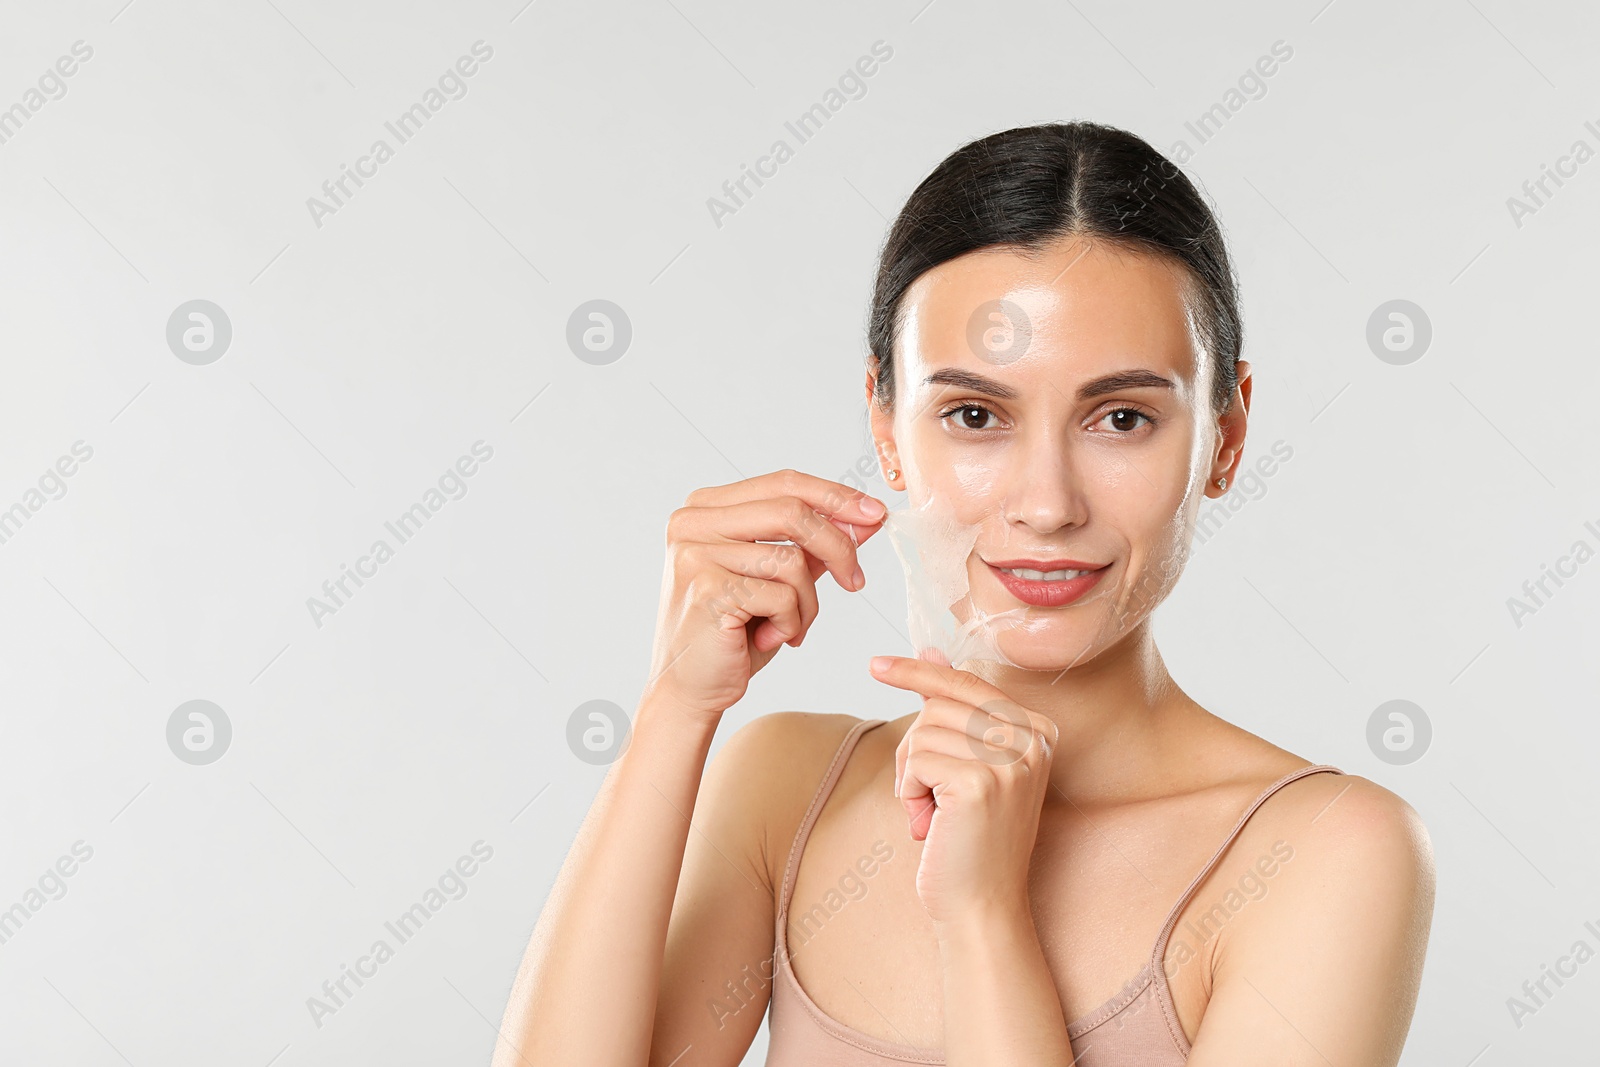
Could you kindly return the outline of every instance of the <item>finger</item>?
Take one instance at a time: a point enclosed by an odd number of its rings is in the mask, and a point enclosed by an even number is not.
[[[849,523],[834,517],[829,516],[829,521],[840,528],[858,547],[884,527],[881,520],[875,524]]]
[[[936,803],[932,793],[932,785],[911,775],[910,752],[903,747],[910,736],[910,730],[902,743],[902,751],[897,754],[896,796],[908,818],[910,834],[913,840],[923,840],[926,835]]]
[[[732,574],[731,587],[725,590],[726,597],[737,597],[746,579],[776,580],[788,584],[797,591],[799,604],[799,631],[784,634],[790,643],[797,645],[808,631],[820,611],[814,577],[808,566],[806,553],[796,545],[737,542],[733,543],[701,543],[694,551]],[[775,626],[766,630],[768,638],[782,627]]]
[[[1041,751],[1044,744],[1053,736],[1054,724],[1044,717],[1012,702],[987,702],[977,709],[969,709],[962,719],[974,757],[992,765],[1003,765],[1017,762],[1032,752]]]
[[[816,510],[825,515],[836,515],[846,522],[865,527],[872,527],[881,523],[888,510],[882,501],[835,481],[821,478],[790,469],[784,469],[720,486],[697,489],[685,500],[690,507],[722,507],[777,496],[796,496],[805,500]]]
[[[1015,705],[1003,708],[976,708],[943,698],[931,698],[904,737],[897,752],[897,786],[904,756],[925,751],[983,763],[992,767],[1005,767],[1023,762],[1031,750],[1044,744],[1025,709]]]
[[[884,683],[929,697],[942,696],[975,706],[991,701],[1010,701],[1005,693],[989,683],[966,671],[939,663],[899,656],[876,656],[868,665],[873,676]]]
[[[827,569],[842,588],[853,591],[858,588],[853,577],[858,565],[855,541],[828,517],[817,512],[810,503],[798,496],[785,495],[709,508],[687,507],[674,513],[671,523],[671,536],[684,540],[714,543],[791,541],[821,562],[821,566],[813,571],[814,577]]]
[[[971,760],[928,751],[913,751],[907,756],[899,800],[908,818],[911,835],[915,841],[925,839],[938,803],[938,795],[962,776],[973,774],[975,768],[982,774],[981,765]]]
[[[881,523],[873,526],[862,526],[846,522],[828,515],[827,520],[848,537],[854,547],[858,548],[883,527]],[[811,576],[815,579],[829,569],[827,562],[807,552],[807,561]],[[857,554],[855,566],[860,567],[861,563]],[[863,580],[866,575],[863,569]]]
[[[758,628],[757,648],[765,652],[802,631],[799,595],[795,588],[787,583],[753,578],[723,571],[724,581],[722,590],[711,602],[711,609],[717,617],[719,626],[725,628],[748,624],[753,618],[762,618],[772,625]],[[771,636],[760,637],[760,630],[766,630]]]
[[[923,707],[916,715],[897,745],[895,756],[894,795],[899,798],[906,758],[909,754],[915,733],[929,722],[929,705],[932,701],[925,701]]]
[[[834,516],[827,516],[829,522],[846,535],[854,546],[858,547],[883,528],[882,522],[871,525],[847,522]],[[818,560],[813,574],[818,574],[826,568]]]
[[[1059,726],[1048,717],[1008,701],[993,701],[955,713],[969,738],[973,757],[993,766],[1004,766],[1027,760],[1030,756],[1048,759],[1053,753],[1059,738]]]
[[[853,545],[860,545],[881,527],[889,509],[882,501],[837,482],[787,469],[720,486],[700,488],[691,493],[686,500],[687,508],[724,507],[780,496],[793,496],[802,499],[816,512],[825,517],[844,533]]]
[[[907,757],[919,754],[939,754],[958,759],[972,759],[974,737],[965,729],[939,725],[930,722],[908,730],[905,740]]]

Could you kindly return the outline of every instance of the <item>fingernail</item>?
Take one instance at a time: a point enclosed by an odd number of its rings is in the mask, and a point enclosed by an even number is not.
[[[874,673],[881,673],[887,670],[891,664],[891,660],[888,657],[878,656],[872,658],[869,664],[869,669]]]
[[[872,497],[863,497],[860,506],[863,514],[871,518],[882,518],[886,513],[886,506]]]
[[[864,587],[865,583],[865,576],[863,571],[859,564],[855,567],[854,576],[855,589],[858,590]]]

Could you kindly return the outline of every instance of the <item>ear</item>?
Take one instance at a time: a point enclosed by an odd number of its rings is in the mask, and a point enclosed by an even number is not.
[[[881,406],[877,399],[877,356],[869,356],[869,365],[866,375],[866,400],[868,408],[870,427],[882,474],[888,487],[903,491],[905,484],[904,468],[899,462],[893,434],[893,416]],[[887,473],[892,470],[900,472],[896,478],[890,479]]]
[[[1218,452],[1211,469],[1205,492],[1209,497],[1220,497],[1228,491],[1217,487],[1217,479],[1225,476],[1230,487],[1236,483],[1236,471],[1240,463],[1247,428],[1249,407],[1253,384],[1248,361],[1240,360],[1236,362],[1237,383],[1229,411],[1217,420],[1220,439]]]

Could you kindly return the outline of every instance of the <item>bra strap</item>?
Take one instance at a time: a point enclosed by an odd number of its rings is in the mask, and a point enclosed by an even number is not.
[[[810,804],[796,832],[788,857],[778,903],[776,922],[781,931],[786,918],[789,900],[797,877],[798,862],[823,804],[841,775],[850,754],[861,736],[868,730],[886,722],[880,718],[861,721],[851,728],[841,741],[825,774],[813,796]]]
[[[1329,772],[1339,774],[1345,773],[1334,765],[1319,764],[1300,768],[1281,777],[1265,789],[1248,807],[1202,869],[1197,873],[1171,909],[1162,927],[1152,952],[1151,965],[1159,979],[1164,979],[1163,958],[1167,944],[1183,909],[1205,879],[1215,868],[1256,810],[1277,791],[1291,782],[1315,773]]]
[[[1212,872],[1252,815],[1271,796],[1288,783],[1312,774],[1325,772],[1344,774],[1342,770],[1332,765],[1320,764],[1304,767],[1283,776],[1266,788],[1243,813],[1231,831],[1202,869],[1195,876],[1171,910],[1156,941],[1148,967],[1169,1035],[1181,1054],[1187,1056],[1191,1047],[1179,1020],[1166,975],[1163,958],[1167,944],[1183,909],[1208,875]]]

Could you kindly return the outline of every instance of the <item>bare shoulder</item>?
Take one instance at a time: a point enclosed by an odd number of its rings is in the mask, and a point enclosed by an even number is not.
[[[1436,870],[1430,836],[1419,814],[1407,801],[1387,788],[1359,775],[1309,775],[1319,780],[1319,795],[1304,798],[1313,803],[1326,795],[1326,801],[1311,815],[1307,825],[1317,829],[1310,868],[1326,871],[1358,872],[1366,884],[1361,894],[1385,893],[1402,898],[1424,896],[1431,902]]]
[[[1242,887],[1243,897],[1263,900],[1219,939],[1219,952],[1237,962],[1251,951],[1280,952],[1293,943],[1309,950],[1319,931],[1370,932],[1374,938],[1386,938],[1402,953],[1421,945],[1432,912],[1435,878],[1433,850],[1427,828],[1411,804],[1391,790],[1360,775],[1319,771],[1277,785],[1249,818],[1234,846],[1210,879],[1213,886]],[[1224,721],[1214,720],[1210,743],[1197,747],[1193,759],[1203,780],[1217,783],[1226,809],[1299,771],[1320,765]],[[1218,891],[1208,885],[1196,902],[1201,905]]]
[[[1430,838],[1421,817],[1407,801],[1387,788],[1364,777],[1346,773],[1319,773],[1307,775],[1284,786],[1256,820],[1280,832],[1293,831],[1294,835],[1314,845],[1314,856],[1331,867],[1348,869],[1354,864],[1373,876],[1416,877],[1433,873],[1433,858]]]
[[[1271,840],[1274,861],[1242,875],[1229,892],[1247,912],[1221,927],[1209,971],[1209,987],[1190,1060],[1195,1067],[1257,1062],[1264,1048],[1272,1050],[1274,1063],[1304,1065],[1344,1062],[1391,1066],[1397,1063],[1416,1005],[1434,907],[1435,864],[1428,832],[1414,808],[1391,790],[1358,775],[1314,773],[1287,783],[1256,815],[1246,832],[1257,834],[1256,846]]]
[[[775,889],[782,877],[790,846],[808,807],[848,732],[864,720],[847,714],[783,711],[765,714],[741,726],[730,735],[713,761],[714,772],[729,787],[727,791],[741,798],[758,841],[760,869],[765,872],[769,888]]]
[[[1373,949],[1406,955],[1423,950],[1433,908],[1436,874],[1431,838],[1420,816],[1408,802],[1389,789],[1359,775],[1318,773],[1290,782],[1258,816],[1257,836],[1268,834],[1293,849],[1293,865],[1285,865],[1272,887],[1273,900],[1261,909],[1256,924],[1240,924],[1238,949],[1248,954],[1254,932],[1262,936],[1255,948],[1279,952],[1290,943],[1310,948],[1322,938],[1354,935]]]
[[[1248,833],[1258,837],[1264,832],[1317,840],[1317,851],[1333,862],[1380,865],[1397,872],[1432,873],[1432,850],[1427,830],[1416,810],[1396,793],[1362,776],[1345,773],[1312,773],[1280,786],[1252,819]],[[1234,787],[1254,791],[1286,775],[1318,764],[1221,720],[1222,741],[1204,748],[1205,756],[1196,760],[1221,782],[1231,782]]]

